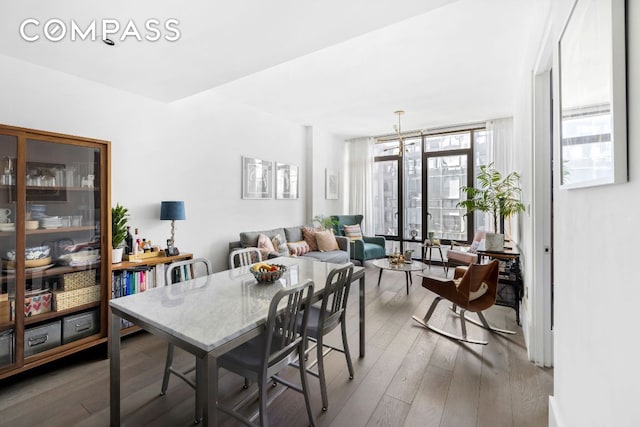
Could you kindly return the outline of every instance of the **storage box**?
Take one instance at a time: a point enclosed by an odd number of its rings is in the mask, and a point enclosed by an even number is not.
[[[47,324],[31,328],[25,330],[24,339],[24,353],[25,357],[31,356],[40,352],[54,348],[61,344],[61,323],[59,320]]]
[[[24,309],[24,313],[26,317],[28,317],[48,312],[50,312],[52,308],[52,294],[48,292],[41,293],[25,297]]]
[[[64,344],[92,335],[99,332],[99,319],[97,310],[92,310],[92,311],[70,316],[67,316],[62,319],[62,343]]]
[[[96,285],[68,291],[54,291],[53,296],[53,309],[56,311],[60,311],[68,309],[100,300],[100,285]]]
[[[0,368],[13,363],[14,347],[14,341],[13,330],[8,331],[0,332]]]
[[[90,270],[87,270],[64,274],[63,277],[63,287],[64,291],[70,291],[83,288],[91,287],[96,285],[96,272],[95,268]]]
[[[161,256],[165,256],[165,252],[163,251],[153,251],[149,252],[139,252],[136,254],[127,254],[123,255],[123,259],[126,260],[130,261],[139,260],[158,257]]]

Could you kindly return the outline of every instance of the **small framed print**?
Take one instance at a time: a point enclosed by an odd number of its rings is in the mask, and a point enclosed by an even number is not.
[[[242,157],[242,199],[269,199],[273,198],[273,162],[250,157]]]
[[[326,199],[338,199],[339,193],[339,174],[337,171],[330,169],[326,169],[325,184],[326,195]]]
[[[280,163],[276,163],[276,199],[298,199],[298,191],[299,187],[298,178],[298,166]]]

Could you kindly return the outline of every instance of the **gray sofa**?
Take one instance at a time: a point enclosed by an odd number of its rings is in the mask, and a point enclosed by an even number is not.
[[[303,240],[302,226],[279,228],[270,230],[243,232],[240,233],[240,241],[229,242],[229,251],[239,248],[250,247],[257,247],[259,235],[263,234],[271,239],[279,235],[288,242],[297,242]],[[315,259],[315,260],[340,264],[350,262],[350,250],[349,239],[343,236],[335,236],[340,250],[328,251],[327,252],[313,251],[306,253],[302,257]],[[268,255],[270,259],[279,256],[289,256],[289,251],[282,246],[279,251]]]

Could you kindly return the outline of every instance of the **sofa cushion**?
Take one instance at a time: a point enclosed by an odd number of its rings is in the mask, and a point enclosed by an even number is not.
[[[373,243],[368,243],[364,242],[364,249],[365,259],[372,259],[383,258],[386,256],[384,247]]]
[[[242,247],[257,247],[259,235],[263,234],[272,239],[279,234],[286,240],[286,236],[283,228],[277,228],[275,229],[262,231],[242,232],[240,234],[240,239]],[[285,241],[280,243],[287,243]]]
[[[306,258],[312,258],[319,261],[326,262],[341,264],[349,262],[349,257],[346,251],[338,250],[333,251],[323,252],[316,251],[312,251],[302,256]]]
[[[304,240],[302,229],[303,226],[298,226],[296,227],[290,227],[284,228],[285,233],[287,242],[298,242]]]

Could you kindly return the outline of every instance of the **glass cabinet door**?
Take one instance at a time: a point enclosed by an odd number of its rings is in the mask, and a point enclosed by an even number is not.
[[[86,146],[27,139],[26,155],[26,238],[27,274],[26,287],[26,296],[42,293],[68,291],[75,286],[66,284],[81,276],[85,284],[100,285],[101,237],[100,219],[102,212],[100,193],[100,149]],[[67,302],[67,294],[55,294],[51,310],[64,311],[95,302],[100,298],[95,296],[84,297],[72,303]]]
[[[16,332],[14,304],[16,299],[16,280],[15,267],[6,259],[15,253],[16,243],[16,166],[18,137],[10,135],[0,135],[0,194],[0,252],[3,258],[0,285],[0,368],[13,364],[15,360],[15,342]]]

